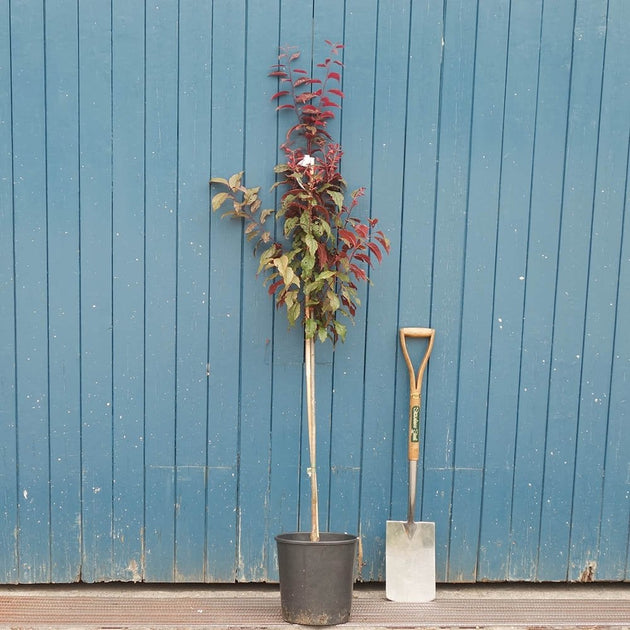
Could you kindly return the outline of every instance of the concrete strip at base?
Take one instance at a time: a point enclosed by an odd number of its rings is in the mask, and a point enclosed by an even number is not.
[[[303,627],[282,622],[279,612],[278,585],[205,585],[84,584],[64,586],[0,586],[0,628],[47,628],[117,630],[175,630],[179,628],[210,628],[214,630],[260,629],[273,630]],[[359,584],[355,586],[353,612],[349,622],[342,627],[348,630],[374,630],[386,628],[431,629],[482,628],[486,630],[557,630],[585,629],[630,630],[630,589],[627,584],[549,584],[439,585],[435,602],[420,605],[391,603],[386,600],[384,585]]]

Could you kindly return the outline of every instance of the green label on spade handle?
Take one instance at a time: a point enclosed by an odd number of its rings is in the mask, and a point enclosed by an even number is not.
[[[413,406],[411,412],[411,417],[410,440],[413,444],[419,442],[420,413],[420,406]]]

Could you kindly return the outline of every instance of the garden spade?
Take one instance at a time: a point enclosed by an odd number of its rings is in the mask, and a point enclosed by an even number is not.
[[[409,371],[410,389],[408,444],[409,479],[409,493],[407,521],[386,521],[386,597],[390,600],[398,602],[427,602],[435,599],[435,522],[415,522],[414,517],[415,508],[417,467],[419,458],[421,389],[424,372],[433,346],[435,332],[433,328],[400,328],[399,334],[403,355]],[[406,342],[406,338],[419,338],[428,340],[427,346],[417,373],[410,358]]]

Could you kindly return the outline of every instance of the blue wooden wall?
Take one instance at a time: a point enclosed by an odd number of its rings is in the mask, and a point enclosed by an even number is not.
[[[326,53],[325,39],[344,42],[346,105],[337,128],[346,152],[342,169],[351,187],[368,186],[367,203],[392,240],[392,253],[377,270],[346,345],[318,347],[319,456],[324,527],[361,533],[362,580],[383,580],[385,521],[406,516],[405,442],[408,379],[397,344],[398,326],[433,326],[438,334],[425,383],[420,517],[436,522],[438,580],[630,580],[628,549],[630,505],[630,51],[630,1],[616,0],[0,0],[0,582],[15,583],[117,580],[232,582],[276,579],[274,534],[307,526],[308,512],[300,331],[288,329],[255,273],[256,263],[238,225],[210,215],[208,177],[245,170],[248,184],[269,188],[286,119],[277,116],[269,99],[277,86],[266,75],[280,44],[297,45],[318,57]]]

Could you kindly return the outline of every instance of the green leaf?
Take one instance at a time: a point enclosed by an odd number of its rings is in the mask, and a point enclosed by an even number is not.
[[[345,201],[343,193],[339,192],[340,191],[329,190],[328,193],[339,210],[343,209],[344,201]]]
[[[287,219],[286,219],[284,223],[284,227],[283,231],[285,237],[289,237],[290,234],[297,224],[300,218],[296,217],[291,217]]]
[[[317,330],[317,322],[310,318],[305,321],[305,334],[306,338],[313,338]]]
[[[345,342],[347,327],[339,322],[335,321],[334,323],[334,327],[337,334],[343,343],[344,342]]]
[[[291,326],[294,325],[299,318],[301,309],[300,302],[296,302],[287,308],[287,314],[289,323]]]
[[[332,230],[330,225],[327,221],[321,220],[319,223],[323,229],[323,230],[326,234],[327,238],[331,238],[332,236]]]
[[[321,272],[316,276],[316,281],[325,280],[332,277],[336,275],[336,272],[332,270],[325,270]]]
[[[318,238],[321,238],[323,234],[323,228],[320,221],[316,221],[312,223],[311,229],[314,236]]]
[[[316,251],[317,253],[318,244],[317,240],[314,238],[312,234],[306,234],[305,237],[305,243],[308,249],[310,254],[315,255]]]
[[[216,194],[212,199],[212,210],[215,211],[223,205],[227,199],[232,198],[232,195],[228,192],[222,192]]]
[[[318,280],[309,283],[304,286],[304,296],[310,296],[310,294],[314,293],[322,288],[324,282],[320,280]]]
[[[328,336],[327,329],[325,328],[319,328],[318,331],[318,336],[319,340],[323,343],[327,340]]]
[[[269,216],[274,213],[274,209],[265,209],[261,211],[260,218],[260,224],[264,223]]]
[[[254,203],[257,199],[259,191],[260,191],[260,187],[256,187],[252,188],[247,188],[244,194],[243,201],[245,205],[250,205]],[[253,207],[251,211],[254,211]]]
[[[302,229],[307,234],[310,230],[311,221],[308,212],[304,212],[300,215],[299,220],[299,224]]]
[[[228,183],[229,187],[233,190],[236,190],[240,186],[242,177],[244,171],[235,174],[230,177]]]
[[[337,311],[340,308],[341,304],[339,297],[332,291],[328,291],[327,296],[327,298],[330,304],[331,310],[333,312]]]
[[[314,268],[315,260],[314,256],[310,254],[306,254],[303,258],[301,262],[301,266],[304,271],[308,273],[309,272]]]
[[[263,251],[259,259],[259,265],[257,273],[259,273],[270,265],[275,253],[276,253],[276,248],[274,244],[272,246]]]
[[[273,264],[278,270],[281,276],[284,278],[288,264],[288,259],[287,255],[283,255],[274,259]]]
[[[295,274],[293,270],[290,266],[287,266],[286,270],[283,276],[284,281],[286,286],[288,287],[293,283],[295,278]]]

